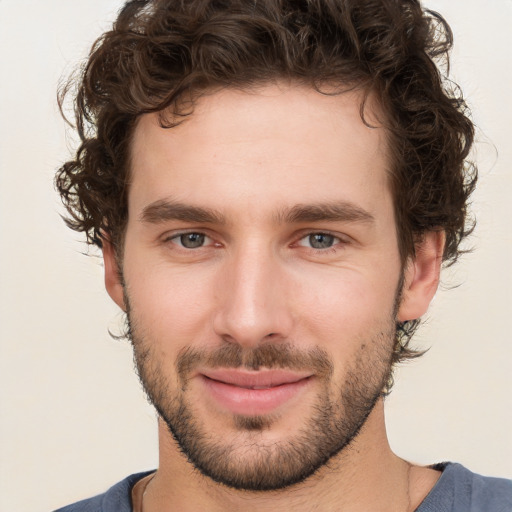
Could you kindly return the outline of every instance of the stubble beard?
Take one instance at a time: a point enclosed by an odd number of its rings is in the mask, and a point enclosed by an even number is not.
[[[287,343],[267,343],[252,349],[245,349],[234,343],[226,344],[213,351],[196,350],[189,347],[180,353],[175,364],[179,385],[173,384],[164,368],[168,363],[155,356],[152,340],[142,334],[127,309],[127,320],[138,374],[147,396],[188,461],[205,476],[232,489],[251,491],[269,491],[283,489],[303,481],[314,474],[336,455],[346,450],[360,431],[389,382],[392,371],[392,353],[396,335],[395,315],[367,340],[359,342],[357,354],[348,366],[343,383],[333,383],[333,365],[328,354],[321,347],[304,352]],[[195,367],[203,365],[214,367],[242,368],[255,370],[261,367],[314,371],[319,390],[314,404],[304,406],[311,408],[309,416],[295,434],[284,440],[277,442],[266,434],[280,418],[273,415],[251,416],[234,415],[231,427],[225,436],[215,437],[209,431],[207,421],[201,418],[187,394],[189,390],[189,376]]]

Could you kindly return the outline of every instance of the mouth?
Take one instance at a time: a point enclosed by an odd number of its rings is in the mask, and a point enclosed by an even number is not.
[[[272,370],[250,371],[231,369],[220,369],[216,370],[204,370],[198,376],[207,394],[222,410],[235,414],[246,415],[258,415],[267,414],[272,412],[297,398],[311,382],[314,375],[310,373],[281,370]]]

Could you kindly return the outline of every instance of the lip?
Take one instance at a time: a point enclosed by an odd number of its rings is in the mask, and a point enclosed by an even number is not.
[[[298,372],[286,370],[270,370],[252,371],[233,369],[214,369],[202,371],[201,374],[210,379],[242,388],[268,388],[295,383],[303,379],[311,376],[311,373],[303,372]]]
[[[246,371],[242,370],[219,369],[202,371],[198,376],[209,396],[214,399],[221,408],[235,414],[246,415],[258,415],[267,414],[274,411],[299,395],[310,382],[312,375],[308,373],[283,370]]]

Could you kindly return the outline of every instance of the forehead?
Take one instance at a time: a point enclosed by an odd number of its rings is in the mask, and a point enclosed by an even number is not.
[[[176,127],[165,129],[160,126],[158,114],[149,114],[141,117],[135,130],[132,148],[132,175],[128,208],[133,212],[142,210],[148,203],[171,197],[180,201],[229,211],[245,204],[247,214],[250,208],[259,209],[307,203],[346,200],[364,202],[367,208],[377,204],[383,195],[388,195],[388,154],[385,131],[381,128],[368,126],[362,120],[359,112],[364,93],[354,91],[333,95],[322,94],[310,88],[276,84],[249,91],[226,89],[202,96],[195,105],[193,113]],[[378,106],[370,95],[366,105],[365,118],[370,125],[378,125]]]

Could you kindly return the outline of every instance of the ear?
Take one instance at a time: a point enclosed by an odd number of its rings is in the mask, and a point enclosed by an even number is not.
[[[124,292],[114,247],[107,235],[102,238],[102,250],[104,263],[105,277],[105,286],[108,293],[114,302],[124,311],[126,311],[124,300]]]
[[[421,241],[416,244],[415,250],[416,254],[410,258],[405,269],[404,284],[402,291],[402,296],[397,318],[399,322],[403,322],[420,318],[427,310],[438,288],[441,267],[445,241],[445,235],[444,231],[430,231],[425,234]]]

